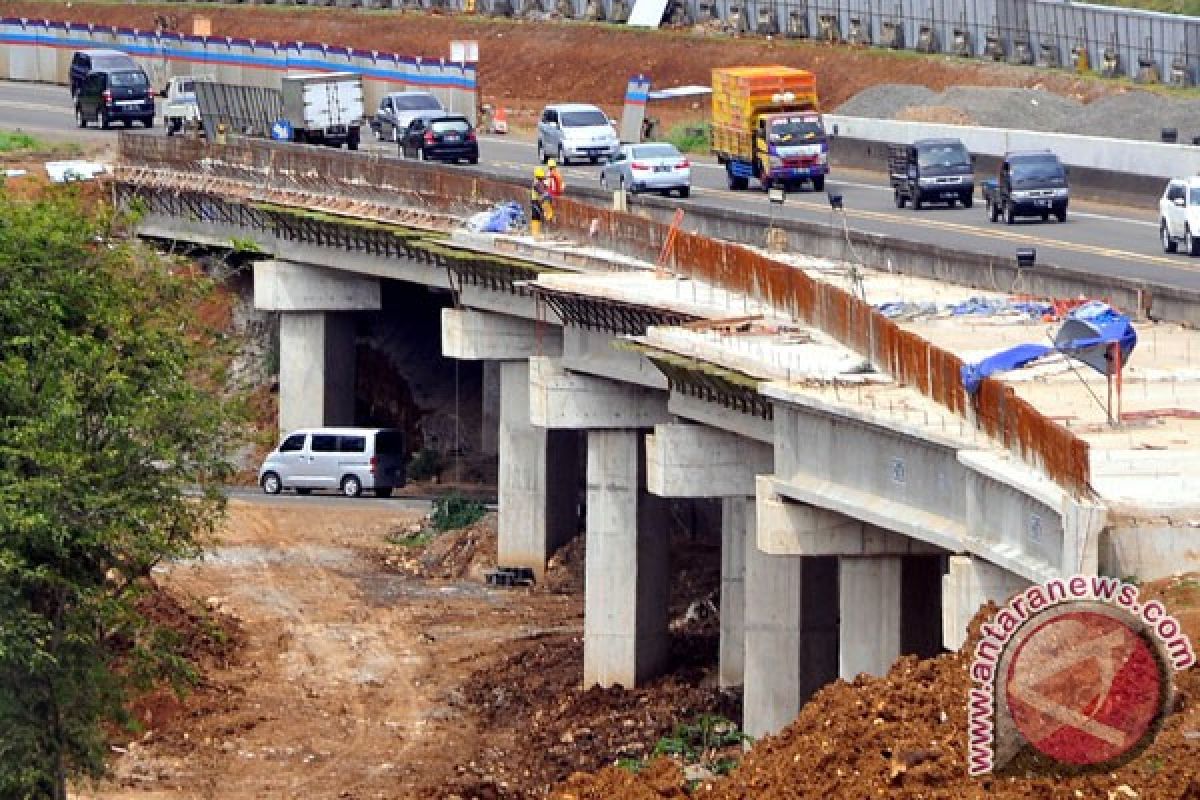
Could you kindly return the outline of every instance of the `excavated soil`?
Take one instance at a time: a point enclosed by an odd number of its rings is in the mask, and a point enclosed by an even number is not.
[[[1075,776],[1056,775],[1051,767],[1037,763],[1037,776],[968,778],[966,768],[968,669],[973,640],[962,651],[927,660],[903,657],[884,678],[861,676],[852,683],[839,681],[818,692],[793,723],[778,735],[760,740],[729,777],[689,787],[678,765],[663,758],[639,774],[611,767],[593,775],[574,775],[554,793],[557,800],[631,800],[692,797],[719,800],[806,798],[1004,798],[1105,798],[1200,799],[1200,667],[1176,675],[1176,712],[1167,718],[1157,738],[1135,760],[1110,772]],[[1192,576],[1160,582],[1143,588],[1143,598],[1161,597],[1195,642],[1200,634],[1200,582]],[[975,627],[995,613],[994,606],[977,615]]]
[[[1117,85],[1064,72],[969,61],[948,56],[927,58],[910,54],[760,37],[736,38],[706,30],[643,31],[616,26],[545,20],[538,23],[409,12],[338,9],[209,6],[199,10],[167,4],[116,5],[18,0],[5,2],[5,15],[122,25],[154,30],[161,16],[178,31],[191,32],[193,16],[210,17],[214,34],[264,39],[313,41],[429,57],[448,57],[450,40],[477,39],[480,47],[479,83],[483,101],[509,108],[513,127],[528,127],[544,103],[569,100],[594,102],[617,114],[629,76],[644,72],[659,86],[709,84],[712,67],[745,64],[778,63],[814,70],[825,108],[833,109],[865,88],[879,84],[914,83],[938,92],[956,85],[1039,88],[1084,102],[1122,90]],[[654,112],[668,124],[672,119],[703,116],[707,102],[666,104]]]

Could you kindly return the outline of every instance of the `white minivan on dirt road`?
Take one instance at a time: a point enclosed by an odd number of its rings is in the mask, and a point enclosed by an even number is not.
[[[393,429],[337,427],[300,430],[289,433],[274,451],[267,456],[259,470],[259,484],[266,494],[278,494],[285,489],[293,489],[299,494],[307,494],[314,490],[336,490],[349,497],[358,497],[365,490],[373,491],[377,497],[389,497],[394,489],[405,486],[406,449],[403,431]]]

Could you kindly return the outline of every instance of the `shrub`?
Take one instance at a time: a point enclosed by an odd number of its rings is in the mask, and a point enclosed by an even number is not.
[[[444,532],[464,528],[473,524],[483,517],[487,510],[483,505],[460,494],[456,493],[446,497],[438,498],[434,501],[431,522],[434,528],[439,532]]]

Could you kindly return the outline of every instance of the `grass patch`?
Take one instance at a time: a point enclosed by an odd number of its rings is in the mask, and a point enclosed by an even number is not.
[[[422,548],[429,544],[435,536],[435,532],[430,528],[423,528],[419,531],[414,533],[400,532],[391,533],[384,538],[391,544],[406,548]]]
[[[708,153],[711,148],[711,123],[704,121],[684,121],[672,126],[663,139],[673,144],[682,152],[686,153],[701,154]]]
[[[20,151],[46,150],[45,144],[32,136],[22,132],[0,131],[0,152],[9,153]]]
[[[445,497],[434,499],[431,521],[432,527],[439,533],[468,527],[481,519],[486,512],[485,506],[460,494],[456,493]]]

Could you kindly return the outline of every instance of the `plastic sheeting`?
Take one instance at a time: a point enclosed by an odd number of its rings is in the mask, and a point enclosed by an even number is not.
[[[1106,304],[1093,301],[1078,307],[1069,313],[1055,338],[1053,346],[1030,344],[1019,345],[999,352],[974,364],[965,364],[961,370],[963,384],[969,393],[974,394],[983,380],[994,373],[1020,368],[1053,352],[1058,352],[1081,361],[1104,375],[1112,375],[1117,370],[1112,358],[1112,344],[1118,344],[1121,354],[1121,365],[1125,364],[1136,345],[1137,337],[1129,317],[1118,312]]]
[[[498,204],[490,210],[472,215],[467,222],[467,229],[476,232],[504,233],[522,228],[526,225],[524,209],[517,203],[512,201]]]

